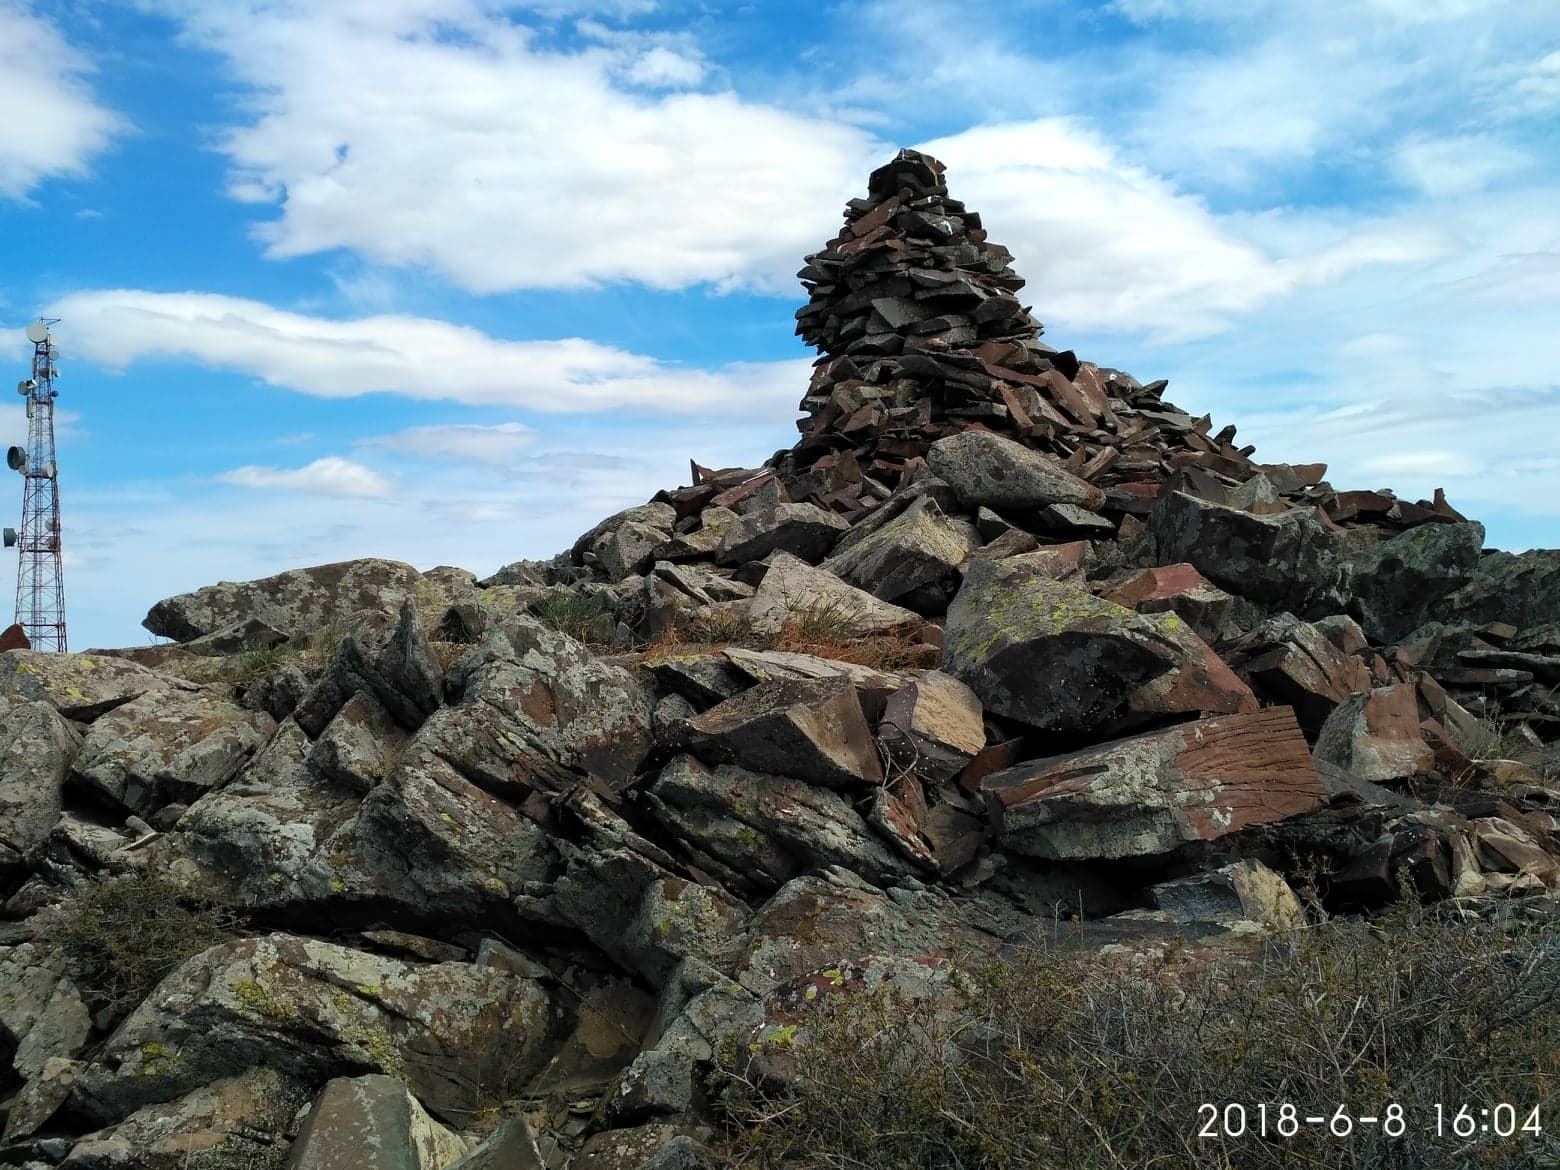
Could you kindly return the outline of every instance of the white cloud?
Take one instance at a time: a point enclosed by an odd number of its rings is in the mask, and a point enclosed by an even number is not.
[[[418,426],[393,434],[362,440],[363,445],[388,448],[426,459],[448,458],[464,462],[501,465],[512,462],[519,453],[537,440],[537,431],[520,423],[509,422],[495,425],[459,424]]]
[[[220,481],[240,486],[261,489],[279,489],[296,492],[368,499],[383,499],[391,494],[391,484],[387,479],[364,465],[338,457],[325,457],[300,468],[293,469],[253,466],[244,466],[221,474],[217,477]]]
[[[548,412],[593,412],[628,406],[670,412],[753,411],[781,416],[804,395],[809,362],[735,363],[716,370],[685,369],[582,338],[532,341],[498,340],[476,329],[428,318],[382,314],[346,322],[294,313],[249,300],[199,292],[159,293],[136,290],[91,290],[71,294],[52,304],[47,315],[65,318],[58,332],[70,353],[113,369],[122,369],[143,358],[174,358],[251,375],[267,383],[322,397],[349,397],[387,391],[417,398],[525,408]]]
[[[1068,119],[1050,118],[1021,123],[979,127],[925,144],[923,148],[948,164],[958,195],[979,212],[994,240],[1009,246],[1042,320],[1073,328],[1146,331],[1159,341],[1182,340],[1221,331],[1236,317],[1307,286],[1330,281],[1365,265],[1422,260],[1437,249],[1425,232],[1336,226],[1287,253],[1270,251],[1240,236],[1233,219],[1212,214],[1203,200],[1183,192],[1172,183],[1128,161],[1104,139]]]
[[[0,0],[0,110],[7,111],[0,121],[0,196],[19,200],[45,178],[84,175],[90,158],[105,148],[112,136],[127,126],[119,115],[97,104],[84,78],[91,68],[81,53],[67,42],[56,27],[18,0]]]
[[[461,0],[423,0],[381,7],[279,1],[262,4],[176,3],[196,41],[229,56],[255,116],[225,136],[233,197],[281,209],[257,231],[272,257],[287,258],[345,248],[386,265],[430,267],[465,289],[485,293],[531,287],[584,287],[623,279],[669,289],[700,283],[790,290],[797,257],[813,247],[879,146],[857,128],[720,92],[641,93],[618,85],[692,85],[703,73],[696,54],[648,34],[565,53],[538,48],[530,30]]]
[[[1394,169],[1404,181],[1429,196],[1466,195],[1478,192],[1496,180],[1520,172],[1531,161],[1526,153],[1485,135],[1465,135],[1454,137],[1432,138],[1417,137],[1400,144],[1393,158]]]

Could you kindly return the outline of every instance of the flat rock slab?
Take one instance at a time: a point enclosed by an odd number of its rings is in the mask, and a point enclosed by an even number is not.
[[[766,631],[776,631],[810,609],[824,609],[843,622],[858,636],[869,636],[920,627],[922,618],[912,611],[883,601],[828,572],[787,553],[779,552],[774,555],[754,597],[747,602],[746,611],[756,628]]]
[[[948,483],[966,507],[1041,509],[1054,504],[1075,504],[1090,510],[1099,508],[1105,500],[1103,490],[1077,477],[1057,460],[991,431],[970,430],[935,441],[927,451],[927,461],[935,474]]]
[[[293,570],[246,582],[223,582],[157,602],[141,624],[154,634],[184,642],[255,619],[292,639],[321,629],[360,610],[384,608],[388,595],[414,596],[423,576],[409,564],[376,558],[365,558]]]
[[[287,1170],[439,1170],[467,1151],[467,1141],[433,1120],[400,1081],[379,1073],[358,1077],[333,1079],[327,1083],[308,1114],[290,1151]]]
[[[849,801],[839,794],[784,777],[759,773],[728,765],[709,769],[686,755],[669,762],[649,791],[650,806],[658,819],[683,840],[725,867],[743,887],[769,891],[796,877],[829,865],[840,865],[877,883],[886,883],[913,871],[887,848]]]
[[[404,1081],[433,1113],[459,1124],[480,1106],[475,1065],[490,1052],[494,1072],[502,1064],[512,1085],[521,1084],[545,1064],[558,1021],[554,1006],[535,982],[494,968],[462,963],[415,965],[310,939],[276,934],[218,945],[176,968],[109,1038],[77,1084],[84,1103],[104,1121],[115,1121],[141,1106],[170,1099],[258,1064],[315,1083],[343,1067],[369,1068]]]
[[[947,615],[943,670],[972,689],[986,709],[1041,730],[1079,730],[1098,723],[1115,711],[1130,694],[1177,665],[1178,651],[1161,636],[1150,618],[1098,598],[1074,584],[1047,578],[1019,557],[998,561],[974,561]]]
[[[1217,716],[1059,756],[1025,763],[982,779],[980,786],[1000,818],[1002,842],[1017,852],[1050,859],[1106,859],[1163,854],[1189,842],[1213,840],[1244,827],[1282,819],[1316,808],[1326,799],[1305,740],[1288,708],[1272,708],[1252,713]]]
[[[987,744],[981,702],[972,689],[942,671],[930,671],[889,698],[878,730],[881,739],[897,766],[926,779],[936,781],[949,780],[958,775]]]
[[[150,692],[195,691],[196,686],[165,676],[125,659],[107,655],[79,654],[57,654],[28,650],[14,650],[0,653],[0,694],[13,700],[46,702],[71,721],[90,722],[112,709]]]
[[[855,688],[844,678],[810,680],[778,679],[757,685],[689,720],[688,747],[694,754],[716,763],[732,763],[757,771],[783,775],[831,787],[878,783],[882,778],[881,763]]]

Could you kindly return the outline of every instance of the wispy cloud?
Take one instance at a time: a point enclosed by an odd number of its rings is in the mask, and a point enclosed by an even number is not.
[[[802,396],[807,378],[808,362],[735,363],[715,370],[685,369],[583,338],[534,341],[499,340],[471,327],[429,318],[381,315],[343,321],[280,310],[259,302],[207,293],[162,293],[122,289],[75,292],[54,303],[48,313],[66,319],[60,335],[79,356],[118,370],[144,358],[175,358],[250,375],[274,385],[321,397],[342,398],[378,392],[483,405],[522,407],[545,412],[592,412],[627,406],[666,412],[757,410],[780,418]]]
[[[391,494],[392,486],[389,480],[364,465],[338,457],[325,457],[300,468],[288,469],[271,467],[245,466],[220,474],[217,478],[222,482],[250,488],[269,489],[368,499],[384,499]]]
[[[97,102],[85,78],[93,71],[89,60],[67,41],[59,29],[21,0],[0,1],[0,108],[7,112],[0,120],[0,198],[22,199],[44,179],[85,174],[90,160],[107,146],[114,135],[129,128],[124,118]]]
[[[509,422],[495,425],[459,424],[418,426],[397,433],[361,440],[362,445],[393,449],[421,459],[452,459],[469,462],[499,465],[511,463],[519,453],[534,443],[538,436],[532,428],[516,422]]]

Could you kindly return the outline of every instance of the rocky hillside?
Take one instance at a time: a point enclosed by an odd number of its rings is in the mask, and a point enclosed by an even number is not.
[[[913,998],[937,997],[956,955],[1011,953],[1081,919],[1071,938],[1146,947],[1178,935],[1217,949],[1320,913],[1369,913],[1411,890],[1476,912],[1498,900],[1548,900],[1559,878],[1560,552],[1485,552],[1482,528],[1446,503],[1330,486],[1323,465],[1273,465],[1164,399],[1165,388],[1044,345],[1006,253],[946,187],[939,162],[907,150],[873,174],[837,237],[806,262],[798,333],[822,353],[801,405],[800,440],[758,469],[692,467],[692,482],[603,521],[552,561],[513,563],[491,577],[368,559],[213,586],[156,603],[144,624],[168,644],[66,655],[0,653],[0,1099],[0,1164],[90,1170],[690,1168],[719,1120],[718,1069],[791,1041],[797,1001],[891,984]]]

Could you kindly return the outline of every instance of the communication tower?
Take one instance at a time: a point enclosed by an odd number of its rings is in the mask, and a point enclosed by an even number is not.
[[[34,346],[31,378],[18,383],[18,393],[24,397],[29,424],[27,447],[10,446],[7,455],[7,465],[24,477],[23,510],[19,542],[17,531],[6,527],[3,532],[4,547],[19,545],[15,622],[22,626],[34,650],[63,652],[67,650],[61,560],[61,532],[54,429],[54,406],[57,351],[48,328],[55,320],[40,320],[26,327],[26,337]]]

